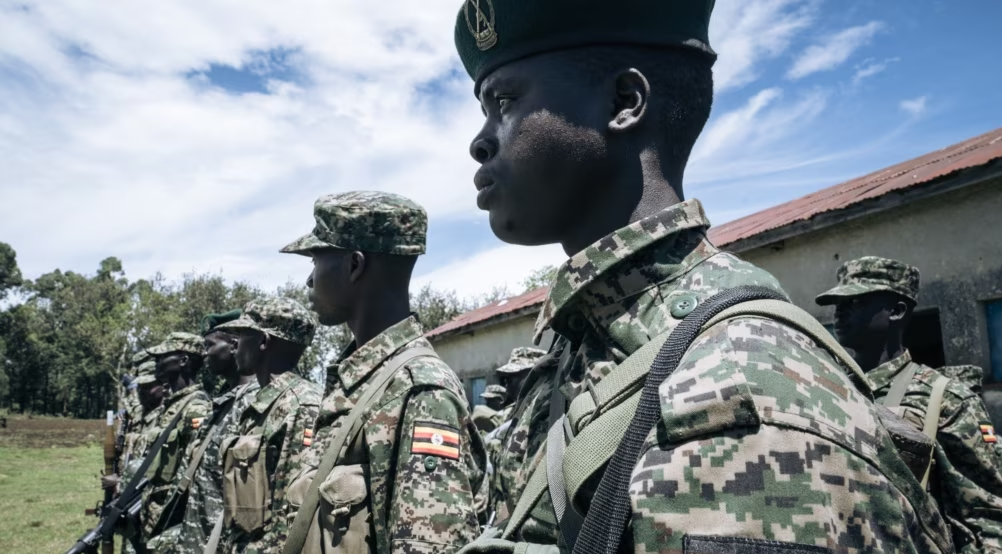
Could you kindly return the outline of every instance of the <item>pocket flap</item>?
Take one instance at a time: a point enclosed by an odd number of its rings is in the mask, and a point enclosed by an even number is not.
[[[336,508],[349,505],[359,504],[367,498],[367,487],[365,473],[365,466],[361,464],[354,465],[335,466],[319,488],[319,492],[322,497]]]
[[[230,453],[235,460],[243,462],[250,461],[257,457],[260,450],[263,439],[263,434],[240,436],[232,445],[230,449]]]

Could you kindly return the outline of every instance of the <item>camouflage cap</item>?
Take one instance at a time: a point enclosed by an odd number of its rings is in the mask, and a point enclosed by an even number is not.
[[[137,371],[137,375],[133,382],[134,384],[139,385],[151,384],[157,382],[155,375],[156,362],[151,359],[148,359],[140,364]]]
[[[131,367],[137,367],[141,364],[147,360],[148,360],[153,356],[145,349],[143,349],[138,352],[134,354],[131,360]]]
[[[315,203],[314,208],[315,227],[313,231],[281,249],[281,252],[308,255],[309,251],[320,248],[332,248],[401,255],[419,255],[425,252],[428,219],[425,210],[410,199],[392,193],[360,191],[321,196]]]
[[[218,325],[215,329],[222,330],[232,330],[251,329],[304,346],[308,346],[312,343],[317,327],[317,321],[315,315],[301,304],[291,299],[283,297],[270,297],[249,302],[244,308],[240,317],[236,320]]]
[[[153,347],[148,349],[149,353],[154,356],[162,356],[176,352],[183,352],[191,354],[204,355],[204,340],[201,336],[185,332],[171,332],[163,342]]]
[[[838,286],[816,297],[817,304],[822,305],[834,304],[844,299],[872,292],[883,291],[894,292],[917,303],[919,288],[919,272],[917,268],[895,260],[873,256],[868,256],[846,262],[837,271]]]
[[[546,354],[545,350],[529,347],[518,347],[512,350],[509,361],[496,370],[497,373],[508,374],[515,374],[532,368],[542,356]]]
[[[504,386],[498,385],[488,385],[485,390],[480,396],[485,399],[494,398],[505,398],[507,394],[507,390]]]

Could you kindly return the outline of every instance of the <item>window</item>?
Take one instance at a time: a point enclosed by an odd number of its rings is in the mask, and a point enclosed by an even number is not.
[[[485,391],[487,383],[486,382],[486,377],[475,378],[470,379],[471,397],[471,406],[485,404],[485,400],[480,395]]]
[[[995,382],[1002,382],[1002,299],[985,303],[986,313],[987,330],[990,358],[990,381]]]

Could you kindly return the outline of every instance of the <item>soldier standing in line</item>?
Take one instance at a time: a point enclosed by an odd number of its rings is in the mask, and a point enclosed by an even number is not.
[[[488,385],[480,397],[485,400],[485,404],[476,405],[473,409],[471,417],[479,432],[483,435],[492,431],[501,423],[501,413],[507,393],[506,387],[499,385]]]
[[[158,425],[162,433],[178,413],[182,414],[176,426],[170,433],[149,473],[150,484],[143,498],[143,537],[149,549],[155,552],[166,547],[173,537],[161,541],[157,538],[164,530],[179,524],[184,513],[187,494],[178,494],[182,479],[185,474],[193,446],[208,427],[207,419],[212,413],[211,401],[197,378],[203,364],[204,340],[201,336],[184,332],[173,332],[160,344],[149,349],[156,361],[156,377],[170,389],[170,394],[165,401]]]
[[[241,372],[255,375],[260,388],[240,417],[238,432],[225,439],[220,449],[223,465],[224,516],[218,548],[214,550],[212,537],[205,552],[276,554],[281,551],[288,518],[296,516],[288,501],[288,489],[293,473],[301,464],[300,460],[312,445],[312,429],[319,411],[323,388],[298,375],[295,370],[300,359],[313,340],[317,326],[315,315],[293,299],[279,297],[252,301],[246,305],[240,318],[221,325],[216,329],[238,334],[236,360]]]
[[[323,325],[347,324],[355,338],[328,370],[328,383],[334,387],[324,400],[316,426],[317,445],[289,494],[295,503],[318,508],[300,511],[283,552],[309,554],[317,552],[387,553],[449,552],[474,539],[479,531],[473,496],[482,481],[485,452],[472,421],[463,387],[457,376],[433,351],[409,305],[409,284],[416,258],[425,251],[427,215],[421,207],[405,197],[381,192],[351,192],[320,197],[314,205],[315,230],[281,250],[312,257],[314,268],[307,281],[313,310]],[[328,474],[317,470],[334,464]],[[344,441],[344,448],[330,447]]]
[[[625,497],[615,511],[588,511],[606,471],[601,465],[585,473],[564,471],[566,465],[584,461],[569,451],[597,440],[619,444],[621,435],[593,433],[594,425],[620,416],[618,395],[599,412],[593,391],[648,343],[658,346],[701,303],[720,292],[751,285],[782,298],[781,285],[767,272],[714,247],[706,237],[709,224],[699,200],[684,200],[682,181],[687,158],[710,113],[714,54],[707,41],[712,0],[466,0],[458,13],[454,34],[459,56],[471,77],[486,120],[469,147],[480,167],[474,178],[478,207],[489,212],[490,227],[501,240],[518,245],[561,244],[569,258],[559,269],[536,322],[535,341],[550,327],[559,338],[526,378],[497,467],[504,501],[515,509],[498,540],[493,532],[469,550],[500,551],[606,546],[628,552],[817,552],[850,549],[854,552],[949,552],[952,548],[943,520],[899,457],[870,400],[865,377],[824,342],[813,319],[796,326],[773,316],[737,316],[707,328],[684,352],[674,370],[656,389],[655,409],[642,414],[654,420],[636,461],[624,460],[626,481],[612,491]],[[625,479],[619,470],[606,483]],[[594,410],[574,410],[593,401]]]
[[[136,357],[140,360],[133,383],[137,388],[137,398],[140,408],[130,416],[119,466],[122,476],[110,475],[102,477],[102,486],[119,488],[123,480],[127,483],[159,433],[157,425],[161,414],[165,391],[165,386],[155,378],[155,362],[145,351]]]
[[[964,553],[1002,553],[1002,476],[994,429],[981,398],[960,380],[913,361],[902,340],[918,298],[920,275],[916,268],[895,260],[870,256],[847,262],[838,269],[836,287],[818,296],[816,300],[819,305],[835,305],[835,335],[866,373],[878,402],[893,410],[938,442],[928,482],[943,514],[950,526],[956,551]]]
[[[194,471],[189,464],[188,474],[192,474],[189,497],[181,525],[173,528],[180,531],[177,538],[167,551],[179,554],[200,554],[204,551],[215,526],[221,522],[223,515],[223,470],[219,444],[228,436],[239,435],[239,418],[246,407],[252,402],[259,387],[253,368],[242,370],[237,366],[235,355],[238,340],[236,334],[219,328],[223,324],[236,320],[241,314],[239,309],[221,314],[210,314],[203,319],[203,330],[206,368],[215,375],[223,379],[227,386],[225,393],[213,399],[213,412],[211,426],[207,434],[194,448],[195,458],[201,457]]]

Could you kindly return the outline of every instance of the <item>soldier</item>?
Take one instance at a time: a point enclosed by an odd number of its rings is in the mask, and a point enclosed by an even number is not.
[[[352,192],[320,197],[314,206],[315,230],[281,250],[311,256],[315,267],[307,280],[312,306],[323,325],[347,324],[355,338],[328,370],[330,392],[324,400],[316,426],[317,445],[289,495],[319,509],[300,512],[283,552],[299,552],[298,543],[306,542],[305,552],[377,552],[381,553],[450,552],[477,536],[474,494],[482,480],[485,453],[479,436],[471,420],[463,386],[452,370],[433,352],[416,317],[409,312],[409,282],[417,256],[424,252],[428,216],[415,202],[397,195],[374,192]],[[318,473],[321,463],[334,468],[328,473]],[[344,440],[344,449],[330,447]]]
[[[201,452],[200,461],[193,460],[187,472],[192,473],[189,497],[181,525],[171,528],[180,531],[168,551],[180,554],[201,554],[205,549],[208,541],[216,525],[221,525],[223,514],[223,477],[220,444],[225,437],[239,435],[239,418],[244,410],[254,399],[259,387],[253,368],[238,368],[235,357],[238,341],[237,334],[218,327],[240,317],[240,310],[234,310],[221,314],[210,314],[203,319],[203,333],[205,348],[205,364],[208,370],[225,382],[227,392],[213,399],[213,412],[211,426],[207,435],[194,448],[195,458]]]
[[[502,423],[510,418],[525,378],[532,367],[547,353],[543,350],[530,347],[517,347],[512,351],[508,362],[496,369],[496,373],[504,386],[506,393],[503,403],[503,408],[500,419]]]
[[[937,441],[930,482],[931,490],[951,528],[954,544],[958,552],[1002,552],[1002,477],[993,428],[985,407],[979,396],[960,381],[913,361],[903,342],[903,336],[917,301],[919,290],[919,270],[900,261],[870,256],[844,263],[838,270],[838,286],[816,297],[819,305],[835,305],[835,334],[869,378],[878,402],[901,413],[905,419]]]
[[[252,301],[246,305],[240,319],[220,325],[218,329],[236,333],[239,338],[236,356],[241,372],[254,374],[261,388],[241,415],[238,436],[229,436],[222,445],[224,506],[223,535],[216,551],[210,546],[205,552],[252,552],[260,554],[280,552],[289,518],[295,517],[295,509],[289,505],[288,487],[294,471],[301,465],[301,459],[312,444],[312,428],[320,408],[322,387],[298,375],[295,370],[300,359],[313,340],[317,324],[312,313],[293,299],[279,297]]]
[[[698,200],[684,200],[682,181],[687,158],[711,111],[713,54],[706,36],[713,0],[466,0],[457,16],[454,40],[486,119],[469,148],[480,167],[474,178],[479,208],[488,211],[491,228],[502,241],[524,245],[561,244],[569,258],[559,269],[535,324],[536,343],[548,327],[560,337],[526,378],[497,467],[505,504],[514,508],[500,538],[470,546],[488,551],[577,545],[593,552],[597,540],[630,552],[820,552],[826,549],[859,552],[948,552],[952,548],[942,519],[897,454],[869,398],[865,379],[839,351],[826,349],[813,321],[796,328],[774,316],[738,316],[705,329],[657,391],[659,406],[642,414],[655,420],[635,463],[628,460],[610,479],[627,481],[613,491],[625,496],[623,511],[594,511],[577,533],[579,513],[586,514],[606,470],[600,464],[584,474],[563,468],[588,461],[569,452],[583,444],[617,445],[622,434],[592,432],[591,412],[568,409],[597,401],[593,391],[649,341],[658,346],[696,306],[719,292],[750,284],[783,296],[775,277],[711,245],[706,234],[710,225]],[[596,423],[630,405],[613,396]]]
[[[507,394],[507,390],[502,385],[488,385],[480,397],[485,400],[485,404],[478,405],[473,408],[471,418],[475,425],[482,435],[494,430],[501,422],[501,414]]]
[[[156,435],[149,436],[157,432],[157,426],[162,410],[165,388],[155,377],[155,362],[149,355],[145,355],[138,367],[133,383],[137,389],[137,399],[140,409],[134,412],[129,418],[119,465],[122,477],[127,483],[138,466],[136,462],[144,457],[147,449],[156,440]],[[118,475],[109,475],[102,478],[103,487],[120,488],[121,483]]]
[[[143,535],[148,548],[156,552],[170,544],[174,537],[168,537],[162,541],[157,538],[164,530],[180,523],[187,495],[180,491],[181,481],[186,472],[192,447],[208,426],[206,420],[212,413],[211,401],[196,378],[203,365],[204,340],[201,336],[184,332],[173,332],[160,344],[149,349],[156,361],[156,379],[167,384],[170,391],[157,426],[162,433],[178,413],[182,414],[176,426],[170,433],[149,473],[150,484],[143,498]]]

